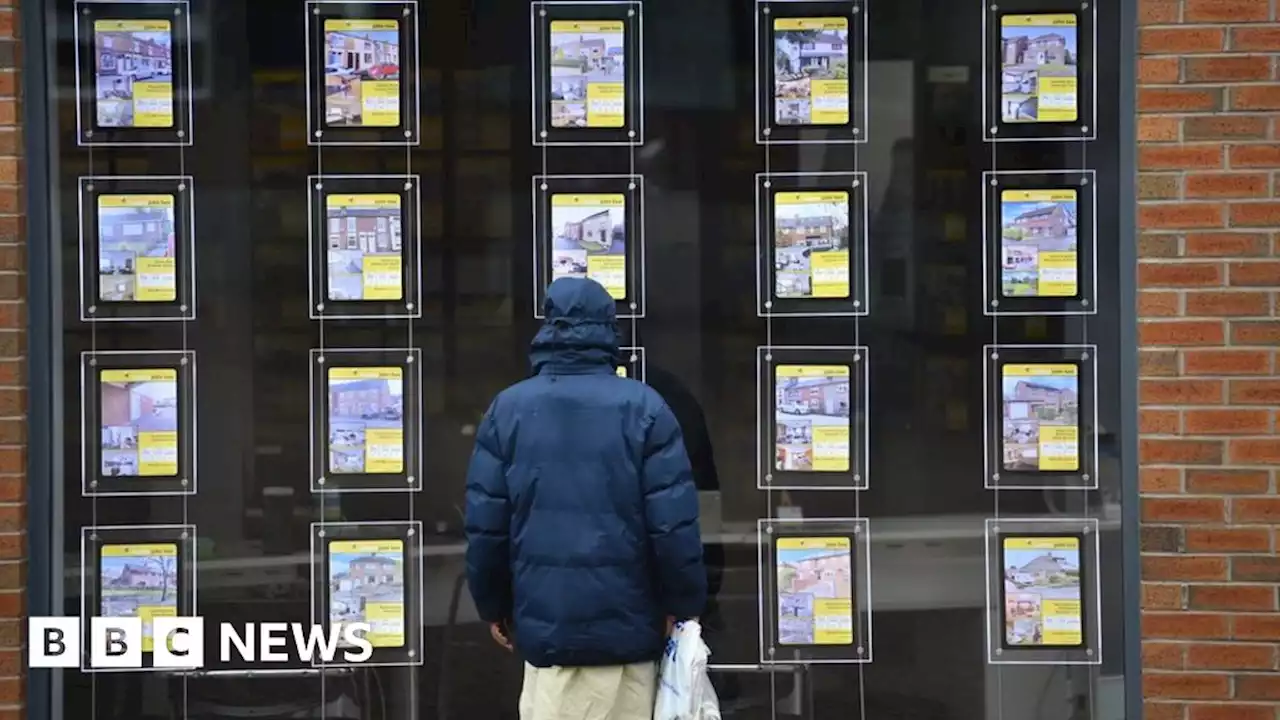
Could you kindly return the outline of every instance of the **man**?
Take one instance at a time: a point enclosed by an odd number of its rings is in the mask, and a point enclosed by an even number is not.
[[[560,278],[546,290],[545,323],[531,344],[533,376],[499,393],[479,426],[466,486],[467,571],[470,589],[479,613],[499,645],[518,652],[526,664],[520,711],[523,720],[651,720],[656,692],[657,668],[672,621],[699,616],[706,603],[706,579],[698,521],[697,496],[679,425],[659,395],[643,383],[616,376],[619,352],[614,301],[601,285],[585,278]]]

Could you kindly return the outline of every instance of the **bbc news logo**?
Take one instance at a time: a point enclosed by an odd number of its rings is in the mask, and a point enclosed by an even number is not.
[[[146,629],[141,617],[91,617],[89,623],[87,665],[85,659],[81,619],[77,617],[30,617],[29,622],[29,666],[35,668],[133,669],[144,668],[144,653],[152,659],[145,667],[156,669],[196,669],[204,667],[206,659],[205,624],[201,617],[152,617]],[[218,658],[223,664],[237,660],[249,663],[333,663],[336,659],[353,664],[369,661],[374,647],[367,638],[371,626],[366,623],[346,623],[332,627],[282,622],[237,625],[223,622],[218,625]]]

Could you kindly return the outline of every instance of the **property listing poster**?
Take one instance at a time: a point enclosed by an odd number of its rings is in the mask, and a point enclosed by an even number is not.
[[[844,125],[850,121],[850,83],[849,20],[842,17],[801,17],[797,18],[776,18],[773,23],[774,45],[773,65],[775,122],[780,125]]]
[[[852,567],[852,545],[848,537],[778,538],[776,547],[778,591],[778,642],[782,645],[851,645],[854,640],[854,613]]]
[[[775,466],[777,470],[809,472],[848,472],[850,468],[851,382],[850,367],[842,365],[780,365],[776,367],[775,396]]]
[[[329,436],[329,472],[336,474],[395,474],[404,472],[403,387],[403,369],[399,367],[333,367],[328,370]]]
[[[178,475],[178,431],[179,419],[178,396],[178,370],[170,368],[155,369],[120,369],[102,370],[100,374],[100,396],[101,473],[109,477],[170,477]]]
[[[600,283],[614,299],[621,300],[627,297],[626,234],[626,199],[623,193],[601,194],[561,194],[551,195],[551,229],[552,235],[551,260],[552,280],[562,277],[585,277]]]
[[[404,542],[397,539],[334,541],[329,544],[329,620],[332,627],[339,628],[348,623],[368,623],[371,629],[366,637],[373,647],[403,647],[405,643],[405,611]]]
[[[1004,569],[1004,620],[1005,644],[1012,646],[1079,646],[1083,644],[1083,619],[1080,575],[1081,565],[1080,538],[1069,537],[1007,537],[1003,539],[1002,565]]]
[[[550,126],[554,128],[622,128],[625,123],[625,55],[624,22],[617,21],[558,20],[550,23],[550,93]]]
[[[1071,297],[1078,294],[1077,193],[1071,189],[1051,190],[1006,190],[1001,193],[1001,286],[1004,297]]]
[[[331,127],[397,127],[401,124],[400,89],[400,23],[395,20],[363,19],[326,19],[323,26],[325,47],[324,92],[325,123]]]
[[[1036,123],[1075,122],[1079,116],[1078,93],[1078,18],[1072,14],[1040,14],[1036,15],[1006,15],[1001,18],[1001,114],[1004,123]]]
[[[828,191],[779,192],[774,194],[774,232],[775,294],[780,298],[848,298],[850,294],[850,200],[847,190]]]
[[[174,302],[177,298],[177,277],[175,196],[167,194],[114,194],[98,196],[97,232],[98,236],[99,302]]]
[[[176,617],[178,613],[178,546],[172,543],[106,544],[101,549],[98,572],[100,584],[100,617],[140,617],[143,622],[143,652],[152,652],[154,644],[152,622],[155,617]]]
[[[96,119],[97,125],[104,128],[169,128],[174,126],[174,102],[172,28],[169,20],[98,20],[94,22]]]
[[[329,301],[401,300],[404,294],[402,264],[402,228],[401,195],[393,194],[331,194],[326,197],[328,283],[327,293]]]
[[[1079,416],[1079,367],[1074,364],[1008,364],[1003,366],[1002,381],[1003,468],[1010,471],[1075,471],[1080,469]]]

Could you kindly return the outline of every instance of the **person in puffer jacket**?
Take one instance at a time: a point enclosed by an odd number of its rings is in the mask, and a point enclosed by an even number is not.
[[[549,285],[544,306],[546,321],[530,345],[533,376],[499,393],[480,422],[466,483],[467,578],[475,606],[497,642],[526,661],[520,708],[521,720],[651,720],[657,685],[657,667],[672,622],[699,616],[707,602],[707,579],[698,524],[697,493],[678,421],[659,395],[645,384],[615,374],[620,358],[614,300],[600,284],[584,278],[561,278]]]

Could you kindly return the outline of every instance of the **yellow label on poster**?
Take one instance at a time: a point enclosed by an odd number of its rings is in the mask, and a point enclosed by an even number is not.
[[[402,553],[403,549],[403,542],[399,540],[382,539],[374,540],[333,541],[329,544],[330,554],[369,554]]]
[[[625,205],[625,197],[622,193],[602,194],[571,194],[559,193],[552,196],[552,207],[559,207],[597,206],[602,207],[621,207]]]
[[[813,435],[814,454],[813,469],[820,472],[846,472],[850,471],[849,434],[849,427],[845,425],[817,426],[812,429]]]
[[[616,369],[616,374],[618,377],[627,378],[628,376],[628,371],[626,366],[619,365]]]
[[[566,20],[555,20],[550,23],[550,32],[555,33],[624,33],[624,21]]]
[[[839,17],[795,17],[791,18],[777,18],[774,22],[774,30],[779,31],[830,31],[845,30],[849,27],[847,19]]]
[[[400,28],[397,20],[362,19],[327,19],[324,23],[324,30],[341,32],[348,31],[373,31],[377,32],[396,31]]]
[[[134,127],[166,128],[174,125],[172,82],[138,81],[133,83]]]
[[[812,125],[842,125],[849,122],[849,81],[845,79],[832,79],[818,80],[811,80],[812,104]]]
[[[849,378],[849,367],[841,365],[831,366],[807,365],[779,365],[776,370],[778,378]]]
[[[614,299],[622,299],[626,297],[626,260],[624,256],[618,255],[589,255],[587,259],[588,265],[588,277],[602,285]]]
[[[178,433],[173,431],[139,431],[138,436],[138,475],[143,477],[158,476],[174,476],[178,474]]]
[[[363,299],[370,300],[399,300],[402,296],[402,263],[400,255],[367,255],[363,258],[362,271]]]
[[[176,266],[176,257],[138,257],[135,261],[136,278],[135,299],[140,302],[170,302],[176,300],[177,295]]]
[[[99,195],[98,200],[99,208],[172,208],[175,204],[174,196],[163,194],[123,194],[119,195]]]
[[[1074,27],[1077,23],[1077,17],[1072,14],[1035,14],[1033,15],[1006,15],[1002,17],[1002,25],[1008,27]]]
[[[381,208],[388,209],[392,208],[399,209],[402,197],[398,194],[385,193],[387,194],[331,194],[326,197],[326,207],[331,210],[352,209],[377,209]]]
[[[1073,251],[1039,252],[1039,296],[1048,297],[1073,297],[1079,292],[1077,278],[1077,254]]]
[[[177,557],[177,547],[171,543],[140,543],[138,544],[104,545],[101,550],[101,556],[106,557]]]
[[[588,82],[586,88],[587,116],[587,127],[618,128],[623,127],[625,123],[625,84],[621,82]]]
[[[403,430],[396,428],[372,428],[366,430],[366,472],[372,474],[394,474],[403,472]]]
[[[94,32],[169,32],[171,27],[170,22],[166,20],[97,20],[94,24]]]
[[[810,255],[812,278],[813,298],[846,298],[850,295],[849,272],[849,251],[816,252]]]
[[[176,382],[178,375],[177,370],[173,369],[116,369],[114,370],[102,370],[101,377],[102,382],[117,383],[134,383],[167,381]]]
[[[366,638],[373,647],[402,647],[405,641],[404,624],[404,604],[400,602],[367,602],[365,608],[365,622],[371,626]]]
[[[154,642],[153,619],[157,617],[177,617],[177,608],[173,606],[138,606],[138,613],[143,625],[143,634],[142,651],[145,653],[154,651]]]
[[[1073,377],[1078,375],[1078,367],[1073,364],[1008,364],[1003,367],[1003,375],[1011,377],[1033,377],[1038,376]]]
[[[362,125],[372,127],[396,127],[400,125],[400,84],[398,80],[364,80],[360,82],[362,113]]]

